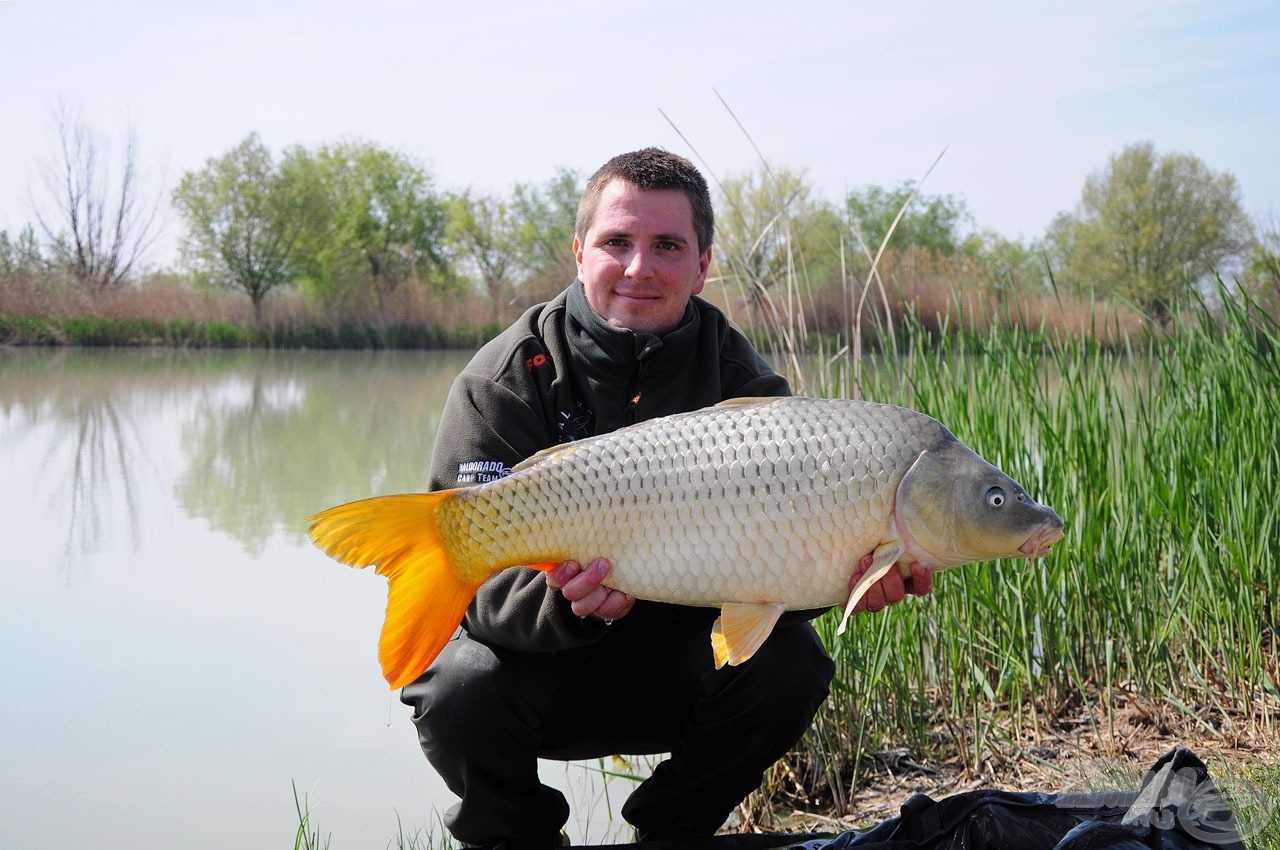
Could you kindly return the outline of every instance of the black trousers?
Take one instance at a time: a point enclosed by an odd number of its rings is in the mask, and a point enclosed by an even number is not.
[[[799,739],[826,698],[834,668],[813,628],[805,621],[778,628],[748,663],[715,670],[708,637],[716,610],[653,606],[642,613],[640,604],[597,642],[567,651],[533,654],[491,646],[460,632],[424,675],[402,690],[401,700],[412,708],[423,751],[460,802],[447,811],[444,822],[456,839],[471,846],[503,842],[510,848],[554,846],[570,811],[562,793],[539,782],[536,759],[586,759],[618,754],[672,753],[630,796],[621,815],[646,838],[712,835],[734,809],[760,783],[763,773]]]

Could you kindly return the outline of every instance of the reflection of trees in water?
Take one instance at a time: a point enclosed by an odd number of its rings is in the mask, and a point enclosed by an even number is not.
[[[31,498],[47,502],[49,514],[57,518],[61,568],[69,573],[88,555],[101,551],[113,532],[124,529],[136,551],[140,544],[140,513],[149,478],[159,479],[159,472],[147,450],[147,440],[136,423],[162,404],[170,388],[149,370],[150,360],[133,359],[123,368],[102,369],[88,353],[74,350],[10,353],[0,364],[6,377],[1,402],[12,417],[23,421],[26,435],[38,440],[44,430],[49,436],[40,466],[39,480],[33,483]]]
[[[152,504],[154,493],[167,493],[169,472],[159,451],[178,438],[185,465],[173,484],[173,498],[189,516],[203,518],[257,555],[277,529],[302,538],[304,517],[330,505],[368,495],[424,488],[440,411],[451,380],[466,359],[462,354],[414,353],[115,352],[69,351],[4,353],[0,362],[0,410],[24,424],[11,432],[13,446],[47,428],[50,434],[35,497],[49,496],[51,514],[65,519],[63,557],[69,569],[83,555],[99,551],[121,527],[138,550],[143,511],[169,508]]]
[[[178,502],[189,515],[205,518],[215,528],[231,535],[256,556],[278,530],[302,539],[302,518],[331,505],[369,495],[424,488],[440,412],[452,378],[464,361],[461,356],[347,353],[321,359],[269,358],[254,370],[241,373],[233,398],[206,394],[198,399],[180,438],[187,465],[175,486]]]
[[[64,557],[69,565],[75,553],[86,554],[95,548],[103,533],[102,515],[109,504],[113,516],[115,501],[110,498],[116,484],[123,495],[123,506],[129,535],[135,550],[139,547],[139,511],[133,459],[146,459],[138,429],[130,418],[121,416],[110,395],[80,399],[81,413],[73,450],[74,456],[70,481],[68,525]]]

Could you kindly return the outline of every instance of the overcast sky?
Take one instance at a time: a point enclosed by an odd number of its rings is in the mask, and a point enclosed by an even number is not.
[[[850,188],[919,178],[945,149],[924,190],[962,196],[979,224],[1010,237],[1038,238],[1056,213],[1075,207],[1086,176],[1127,144],[1151,139],[1159,151],[1187,151],[1239,179],[1247,212],[1263,218],[1280,216],[1280,4],[1276,0],[1193,2],[974,2],[968,3],[649,0],[622,4],[582,2],[347,2],[284,0],[229,2],[0,0],[0,228],[15,232],[33,218],[29,196],[39,196],[38,166],[54,154],[52,112],[60,101],[80,111],[95,129],[118,142],[133,127],[144,175],[165,196],[180,177],[257,131],[271,149],[359,139],[402,150],[429,166],[439,188],[506,192],[515,182],[543,182],[562,166],[588,172],[617,152],[655,143],[690,156],[719,176],[756,167],[752,144],[716,96],[720,93],[770,163],[805,170],[823,195],[839,200]],[[178,226],[172,221],[154,260],[169,261]]]

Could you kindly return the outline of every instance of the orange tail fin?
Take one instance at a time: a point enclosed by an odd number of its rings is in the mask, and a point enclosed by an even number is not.
[[[313,543],[336,560],[355,567],[375,566],[377,573],[388,578],[388,602],[379,645],[379,658],[383,673],[392,688],[403,687],[423,673],[455,632],[479,585],[458,575],[449,551],[438,534],[435,517],[437,507],[454,494],[443,492],[377,497],[336,506],[305,519]]]

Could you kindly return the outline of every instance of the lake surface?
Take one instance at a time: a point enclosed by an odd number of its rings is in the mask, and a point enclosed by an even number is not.
[[[194,352],[0,349],[0,768],[0,848],[275,848],[292,846],[297,824],[292,785],[307,799],[314,828],[336,849],[384,847],[402,829],[444,834],[438,818],[455,800],[422,757],[408,712],[380,677],[375,648],[386,595],[382,578],[333,563],[307,541],[301,519],[320,509],[360,497],[424,489],[439,415],[451,381],[469,357],[463,353]],[[632,782],[605,778],[592,765],[544,762],[543,781],[564,789],[575,812],[568,828],[574,841],[604,841],[629,834],[615,815]]]

